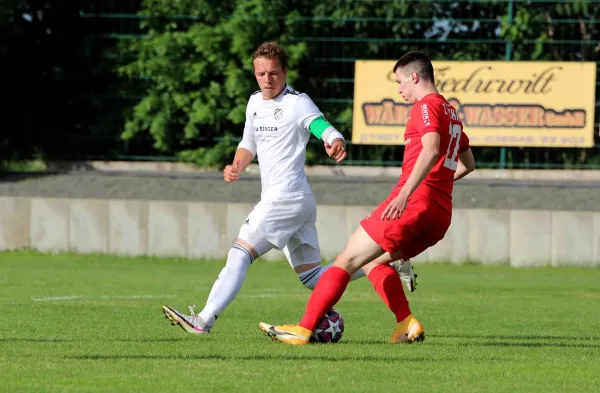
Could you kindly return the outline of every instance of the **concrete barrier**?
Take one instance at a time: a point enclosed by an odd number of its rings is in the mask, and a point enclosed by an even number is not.
[[[6,249],[25,248],[29,247],[29,243],[30,221],[29,216],[31,211],[30,198],[0,197],[0,249]]]
[[[509,236],[510,232],[510,210],[481,209],[469,210],[468,219],[469,255],[469,259],[488,264],[508,264],[510,260],[510,240]]]
[[[324,258],[328,259],[332,259],[343,250],[351,233],[351,228],[356,228],[358,222],[355,224],[348,222],[347,208],[343,206],[327,205],[329,206],[319,206],[317,210],[317,220],[316,224],[321,252]]]
[[[202,258],[208,256],[219,258],[225,258],[234,238],[230,237],[228,230],[228,210],[220,204],[214,203],[190,203],[188,206],[188,256],[194,258]],[[242,217],[239,217],[239,225],[243,222]],[[237,236],[236,232],[233,237]]]
[[[148,255],[199,258],[225,258],[245,219],[253,208],[253,204],[230,204],[191,202],[75,199],[10,197],[0,197],[0,250],[30,248],[48,252],[72,251],[82,253],[105,253],[123,255]],[[509,264],[516,267],[543,266],[600,266],[600,212],[474,209],[455,209],[451,226],[445,238],[432,248],[415,258],[416,263],[450,262],[455,263],[476,262],[488,264]],[[375,206],[337,206],[319,205],[317,223],[323,258],[330,261],[341,251],[361,220],[369,214]],[[283,253],[277,249],[264,256],[266,260],[284,259]]]
[[[551,263],[553,266],[568,265],[585,265],[587,261],[593,261],[593,257],[594,249],[593,245],[594,231],[594,214],[583,213],[579,212],[565,212],[561,211],[552,213]]]
[[[551,264],[552,216],[553,212],[549,211],[514,210],[510,212],[510,234],[509,238],[510,262],[513,266],[543,266]]]
[[[469,250],[469,210],[459,210],[457,209],[453,211],[451,224],[444,238],[428,250],[428,262],[433,263],[447,261],[454,263],[461,263],[470,259]]]
[[[110,236],[109,227],[109,201],[105,200],[99,200],[86,199],[82,200],[70,200],[69,223],[69,251],[80,253],[107,253],[109,249],[109,240]]]
[[[39,250],[43,252],[52,252],[67,251],[69,248],[69,243],[70,205],[72,201],[68,199],[32,198],[30,206],[30,230],[28,242],[31,248]],[[15,225],[14,221],[7,224],[10,225]]]
[[[154,256],[188,257],[188,222],[187,218],[188,210],[188,203],[167,201],[153,201],[148,203],[148,254]]]
[[[110,200],[109,205],[109,253],[118,255],[131,256],[139,256],[148,254],[148,203],[144,201],[118,200]]]

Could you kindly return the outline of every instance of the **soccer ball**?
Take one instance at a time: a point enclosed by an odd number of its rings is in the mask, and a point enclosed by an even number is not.
[[[341,315],[335,310],[331,309],[318,324],[313,333],[310,341],[314,343],[338,343],[342,337],[344,330],[344,321]]]

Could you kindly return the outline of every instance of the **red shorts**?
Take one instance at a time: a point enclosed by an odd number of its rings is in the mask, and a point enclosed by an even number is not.
[[[443,207],[444,203],[439,203],[430,195],[411,195],[405,209],[399,218],[392,220],[382,220],[381,216],[386,207],[398,194],[396,188],[371,214],[361,221],[361,225],[370,237],[386,251],[392,254],[399,251],[403,259],[413,258],[438,242],[444,237],[451,223],[451,209]]]

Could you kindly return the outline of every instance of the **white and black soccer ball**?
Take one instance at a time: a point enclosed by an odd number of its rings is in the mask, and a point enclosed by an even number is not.
[[[311,338],[311,342],[316,343],[336,343],[341,340],[344,330],[344,321],[341,315],[335,310],[331,309],[318,324],[313,333]]]

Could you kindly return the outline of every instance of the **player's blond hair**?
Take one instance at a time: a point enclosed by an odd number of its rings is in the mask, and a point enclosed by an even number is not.
[[[283,71],[288,68],[288,56],[284,49],[275,41],[266,41],[261,44],[254,52],[252,58],[253,62],[257,58],[261,57],[268,58],[277,58]]]

